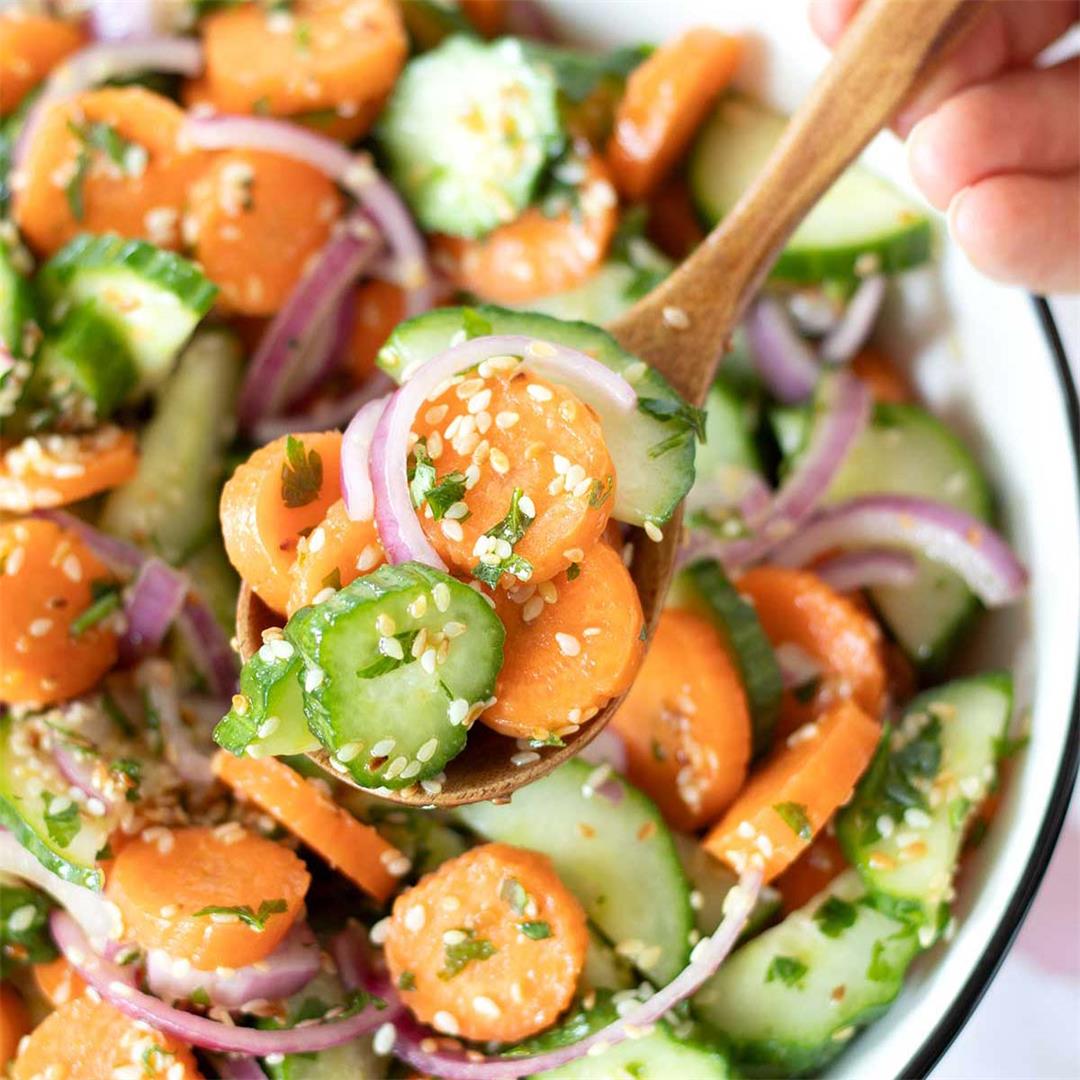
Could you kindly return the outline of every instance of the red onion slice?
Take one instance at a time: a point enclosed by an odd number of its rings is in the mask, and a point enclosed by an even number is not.
[[[382,1010],[371,1004],[358,1013],[345,1019],[324,1022],[305,1027],[273,1030],[262,1030],[218,1022],[177,1009],[135,988],[133,972],[92,953],[86,938],[71,917],[61,910],[54,910],[50,917],[50,927],[57,946],[85,982],[124,1014],[196,1047],[263,1057],[270,1054],[312,1053],[345,1044],[392,1019],[402,1006],[396,1002]]]
[[[845,551],[829,557],[814,565],[814,573],[837,591],[846,592],[878,586],[907,587],[914,581],[917,574],[917,564],[912,556],[902,551],[883,549],[869,549],[856,551]]]
[[[334,339],[331,334],[322,342],[321,356],[315,348],[319,333],[336,320],[344,291],[363,270],[378,249],[378,237],[366,213],[357,209],[340,222],[330,240],[320,253],[312,269],[298,284],[263,336],[247,370],[237,403],[238,420],[246,429],[266,415],[272,415],[286,404],[291,380],[299,373],[304,362],[310,364],[320,373],[326,370]]]
[[[190,117],[184,131],[193,144],[206,149],[257,149],[302,161],[322,171],[352,194],[375,221],[394,255],[397,279],[406,292],[406,317],[429,310],[434,301],[436,284],[430,269],[423,239],[398,193],[374,168],[368,156],[352,154],[335,140],[282,120],[237,116]]]
[[[62,510],[38,510],[31,515],[51,521],[66,531],[73,532],[118,576],[127,576],[137,571],[148,557],[135,545],[105,533],[72,514]]]
[[[825,363],[835,365],[848,363],[865,344],[875,325],[886,294],[886,277],[880,274],[865,278],[852,296],[840,321],[832,328],[819,345],[819,355]]]
[[[811,395],[821,373],[821,369],[811,346],[800,337],[789,315],[779,300],[767,295],[758,298],[751,307],[744,321],[751,352],[758,372],[774,396],[787,405],[803,402]]]
[[[355,317],[355,292],[347,286],[336,302],[334,315],[319,327],[310,348],[304,355],[286,389],[286,405],[292,406],[313,394],[337,369],[345,352]],[[369,274],[373,260],[369,260],[364,268]]]
[[[90,889],[64,880],[46,868],[28,851],[22,846],[11,832],[0,827],[0,871],[18,877],[50,895],[54,900],[68,911],[83,933],[104,950],[108,942],[116,939],[122,928],[121,916],[115,905],[101,894]]]
[[[369,402],[359,409],[346,429],[342,440],[341,451],[341,482],[343,498],[348,515],[353,521],[371,520],[375,512],[375,502],[371,478],[371,447],[377,427],[389,400],[389,396]]]
[[[65,742],[60,741],[56,743],[52,751],[52,759],[68,784],[82,792],[88,798],[95,798],[108,807],[109,802],[92,784],[93,770],[92,759]]]
[[[601,1051],[593,1048],[607,1048],[644,1033],[674,1007],[694,994],[717,970],[736,944],[760,891],[762,880],[760,870],[750,870],[733,886],[725,900],[723,920],[712,935],[701,939],[694,947],[688,966],[667,985],[605,1027],[566,1047],[526,1057],[479,1057],[474,1051],[439,1049],[439,1040],[405,1011],[395,1022],[394,1054],[420,1073],[450,1080],[515,1080],[523,1076],[533,1076]]]
[[[982,521],[947,504],[918,497],[894,495],[871,495],[855,498],[822,511],[800,531],[773,550],[771,559],[782,566],[804,566],[837,547],[889,547],[916,553],[952,569],[989,608],[1010,604],[1021,596],[1029,583],[1027,571],[1002,537]]]
[[[217,970],[205,971],[193,968],[186,960],[177,960],[160,950],[149,950],[146,957],[146,982],[153,994],[167,1001],[188,1000],[196,990],[203,989],[212,1004],[230,1009],[238,1009],[249,1003],[282,1000],[301,990],[320,971],[320,946],[307,923],[298,923],[289,932],[275,951],[263,961],[222,974]]]
[[[209,754],[200,752],[195,745],[190,731],[181,718],[178,690],[172,664],[162,659],[150,659],[141,663],[135,674],[136,683],[146,696],[158,719],[166,759],[184,780],[195,787],[208,788],[214,781]]]
[[[627,414],[637,406],[637,396],[630,384],[611,369],[581,352],[521,335],[491,335],[467,340],[435,356],[405,374],[405,381],[390,399],[376,429],[372,445],[371,461],[377,526],[389,562],[418,561],[445,571],[445,564],[424,535],[412,503],[406,477],[409,437],[416,415],[429,396],[436,396],[442,384],[462,371],[498,356],[520,356],[528,367],[567,386],[591,406]]]
[[[141,566],[125,602],[126,628],[120,642],[121,657],[128,662],[157,651],[182,607],[189,588],[189,579],[157,557],[149,557]]]

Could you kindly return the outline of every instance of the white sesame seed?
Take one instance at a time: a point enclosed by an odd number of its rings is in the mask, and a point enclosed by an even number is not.
[[[358,741],[354,741],[342,745],[336,752],[336,755],[340,761],[345,762],[351,761],[359,755],[363,749],[363,744]]]
[[[396,1041],[397,1030],[392,1022],[384,1022],[376,1031],[372,1041],[372,1049],[377,1056],[386,1056],[390,1054]]]
[[[437,662],[437,654],[435,649],[428,647],[421,655],[419,659],[420,664],[425,673],[430,675],[435,673]]]
[[[438,747],[438,739],[433,737],[419,747],[416,753],[417,760],[421,762],[427,762],[433,757]]]
[[[445,582],[438,582],[432,590],[432,597],[436,607],[440,613],[445,613],[449,608],[451,601],[451,595],[449,587]]]
[[[489,388],[484,388],[469,399],[467,407],[468,412],[474,415],[478,414],[488,409],[492,399],[492,390]]]
[[[294,656],[295,650],[292,644],[282,638],[272,640],[267,643],[271,652],[276,659],[289,660]]]
[[[47,635],[53,626],[53,619],[43,617],[33,620],[29,626],[29,632],[32,637],[38,638]]]
[[[404,919],[404,923],[407,929],[415,933],[421,930],[424,926],[426,922],[426,910],[422,904],[415,904],[407,909]]]
[[[646,521],[644,524],[644,530],[648,538],[654,542],[660,543],[663,539],[663,532],[653,521]]]
[[[375,620],[375,626],[378,633],[383,636],[393,636],[396,632],[397,628],[395,620],[386,613],[379,613]]]
[[[682,308],[671,305],[667,305],[662,310],[662,317],[664,324],[673,329],[684,330],[690,326],[690,320],[688,315]]]
[[[280,726],[280,717],[272,715],[266,718],[263,722],[258,725],[257,732],[258,736],[263,739],[270,737]]]
[[[533,622],[543,612],[545,605],[542,597],[537,594],[524,603],[522,610],[522,618],[525,623]]]
[[[411,779],[417,775],[421,770],[422,766],[421,762],[414,760],[408,763],[401,773],[402,779]]]
[[[357,570],[363,573],[375,567],[381,559],[381,550],[379,546],[374,544],[368,544],[361,552],[357,559],[356,566]]]
[[[306,669],[304,680],[304,690],[310,693],[315,691],[323,684],[325,677],[325,673],[322,668],[314,667]]]
[[[381,654],[390,658],[398,660],[404,660],[404,652],[402,643],[396,637],[390,637],[385,636],[380,637],[378,647]]]
[[[917,807],[908,807],[904,813],[904,820],[906,824],[912,828],[919,829],[927,829],[931,824],[931,820],[930,815],[923,810]]]
[[[431,407],[424,413],[424,419],[426,423],[434,426],[440,424],[445,418],[448,411],[449,407],[445,402]]]
[[[308,551],[312,553],[316,553],[324,547],[326,539],[325,530],[321,527],[317,527],[308,538]]]
[[[876,822],[876,827],[879,834],[882,838],[887,838],[891,836],[895,830],[895,821],[890,815],[882,814],[877,817]]]
[[[372,745],[371,752],[372,757],[377,758],[387,757],[394,749],[396,745],[396,739],[392,738],[385,738]]]
[[[378,945],[385,943],[390,928],[391,922],[390,917],[386,917],[376,922],[371,928],[369,936],[372,943]]]
[[[449,723],[453,726],[459,726],[464,723],[469,711],[469,707],[468,702],[464,699],[456,698],[449,703],[447,716]]]
[[[453,542],[460,542],[464,540],[464,532],[460,522],[451,518],[444,517],[440,524],[441,531],[445,537]]]
[[[622,375],[625,380],[632,384],[638,381],[641,377],[645,375],[648,369],[645,362],[639,360],[630,364],[623,370]]]
[[[433,1025],[436,1029],[448,1035],[455,1036],[459,1034],[460,1028],[456,1019],[450,1012],[443,1010],[436,1012],[432,1020]]]
[[[33,923],[37,910],[33,904],[24,904],[12,911],[7,920],[8,928],[14,933],[21,933],[27,931]]]
[[[561,632],[555,633],[555,639],[559,649],[562,654],[569,657],[573,657],[579,655],[581,651],[581,645],[579,640],[573,635]]]
[[[524,751],[513,754],[510,760],[514,766],[520,767],[540,760],[540,754],[535,751]]]
[[[312,605],[317,606],[326,602],[333,598],[337,590],[332,587],[328,586],[319,591],[312,599]]]
[[[493,470],[500,475],[505,475],[509,472],[510,466],[510,462],[508,456],[500,449],[494,446],[489,453],[489,461]]]
[[[393,759],[387,767],[384,774],[384,779],[394,779],[403,771],[408,763],[408,758],[399,755]]]
[[[548,388],[540,384],[532,383],[527,386],[527,392],[530,397],[537,402],[544,403],[552,400],[553,396],[552,391]]]
[[[481,995],[473,996],[472,1002],[473,1010],[482,1015],[492,1018],[498,1018],[501,1014],[501,1010],[497,1004],[491,998]]]

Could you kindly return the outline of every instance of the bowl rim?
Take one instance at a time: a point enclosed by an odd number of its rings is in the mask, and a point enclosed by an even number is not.
[[[917,1051],[895,1075],[899,1077],[925,1077],[935,1067],[966,1024],[989,987],[1021,928],[1045,875],[1062,829],[1080,769],[1080,661],[1077,657],[1071,712],[1065,743],[1065,750],[1033,848],[1002,918],[959,992]],[[1066,419],[1080,494],[1080,397],[1056,322],[1045,296],[1031,296],[1037,318],[1043,331],[1065,403]]]

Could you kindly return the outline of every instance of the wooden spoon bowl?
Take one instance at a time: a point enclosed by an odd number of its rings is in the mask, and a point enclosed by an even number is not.
[[[654,366],[691,402],[702,405],[730,335],[788,237],[831,184],[891,118],[935,59],[946,30],[955,34],[963,20],[955,19],[963,0],[867,0],[850,25],[833,60],[794,117],[763,171],[731,212],[668,279],[642,299],[610,329],[623,346]],[[518,766],[510,759],[520,752],[515,742],[477,723],[471,730],[466,750],[448,765],[442,791],[432,795],[415,786],[386,794],[392,801],[419,806],[448,806],[509,798],[516,789],[537,780],[580,751],[601,732],[623,700],[619,696],[561,747],[537,749],[536,758]],[[659,543],[648,540],[639,530],[633,535],[634,555],[630,569],[640,596],[650,639],[659,618],[670,583],[682,530],[681,509],[671,518]],[[244,585],[237,606],[237,628],[240,651],[245,660],[262,645],[262,632],[281,621]],[[329,771],[329,757],[322,751],[308,755]],[[977,13],[979,5],[966,3],[966,14]],[[343,781],[352,783],[347,773],[332,770]]]

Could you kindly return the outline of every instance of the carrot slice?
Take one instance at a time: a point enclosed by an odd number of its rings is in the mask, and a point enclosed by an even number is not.
[[[823,673],[810,694],[799,688],[785,691],[782,702],[778,737],[791,733],[836,699],[850,696],[864,711],[877,718],[885,705],[886,675],[881,631],[874,619],[856,600],[837,593],[811,572],[762,566],[745,573],[737,582],[738,591],[752,602],[766,634],[775,648],[785,644],[799,648],[820,665]]]
[[[95,995],[83,994],[58,1008],[41,1022],[22,1045],[12,1068],[12,1080],[41,1080],[45,1077],[60,1080],[103,1080],[108,1077],[129,1076],[147,1080],[197,1080],[201,1075],[189,1048],[143,1023],[131,1019]]]
[[[673,258],[681,260],[689,255],[704,238],[705,232],[696,213],[687,183],[681,176],[672,176],[650,198],[648,205],[647,235],[660,249]]]
[[[205,271],[220,288],[223,302],[232,310],[247,315],[271,315],[282,306],[302,276],[310,259],[326,244],[343,203],[332,181],[311,166],[271,153],[244,150],[220,154],[203,177],[192,187],[190,213],[196,237],[195,254]]]
[[[463,511],[452,507],[439,521],[429,515],[427,505],[419,516],[430,543],[456,572],[469,575],[478,564],[477,541],[509,514],[515,490],[531,501],[534,517],[513,551],[530,565],[532,583],[549,580],[582,558],[604,532],[613,502],[615,468],[608,454],[599,422],[591,410],[564,387],[537,378],[508,360],[506,367],[483,364],[475,376],[459,379],[419,412],[413,431],[424,439],[440,481],[450,473],[464,478]]]
[[[292,581],[287,610],[288,615],[313,602],[316,596],[327,588],[340,589],[362,574],[369,573],[386,560],[374,521],[354,521],[349,518],[343,500],[338,500],[328,510],[325,518],[308,537],[300,538],[296,559],[289,571]]]
[[[519,217],[478,240],[441,236],[434,239],[434,256],[458,288],[497,304],[519,304],[574,288],[588,279],[604,260],[617,224],[617,199],[606,166],[598,155],[590,154],[583,158],[584,175],[573,206],[557,216],[549,216],[539,207],[529,208]]]
[[[238,467],[223,488],[220,509],[223,538],[228,556],[238,573],[273,610],[283,614],[287,609],[292,584],[289,569],[295,560],[300,537],[316,527],[339,496],[340,453],[341,433],[334,431],[282,437],[256,450],[246,462]]]
[[[7,449],[0,458],[0,510],[17,513],[69,504],[110,489],[126,482],[134,476],[138,465],[138,450],[134,434],[109,426],[85,435],[51,435],[44,438],[31,437]]]
[[[86,987],[85,983],[64,956],[60,956],[51,961],[34,965],[33,972],[36,985],[46,1000],[55,1008],[67,1003],[82,994]]]
[[[118,640],[106,601],[95,601],[94,588],[112,583],[112,573],[76,534],[67,532],[49,520],[27,519],[0,523],[0,702],[15,704],[52,704],[88,691],[117,660]],[[100,618],[88,612],[94,604]]]
[[[177,248],[180,243],[180,223],[189,188],[210,160],[206,153],[182,146],[179,137],[186,114],[168,98],[137,87],[88,91],[49,107],[35,131],[23,167],[25,179],[15,195],[15,218],[27,239],[40,254],[51,254],[77,234],[113,232],[129,237],[143,237],[163,248]],[[117,163],[96,143],[112,141],[99,136],[108,129],[124,140],[125,149]],[[99,133],[93,149],[87,147],[90,134]]]
[[[20,1042],[31,1029],[30,1017],[21,997],[14,987],[5,982],[0,984],[0,1071],[6,1072],[8,1066],[15,1058]]]
[[[627,199],[636,201],[650,196],[685,152],[719,92],[731,81],[744,52],[742,40],[709,28],[701,27],[689,30],[679,38],[660,47],[630,74],[606,153],[616,186]]]
[[[809,845],[773,883],[781,895],[783,913],[787,914],[802,907],[817,895],[849,866],[834,835],[827,830],[819,833]]]
[[[375,370],[377,354],[393,330],[405,317],[405,294],[402,287],[373,278],[357,287],[354,294],[354,315],[342,363],[343,368],[356,385],[362,384]]]
[[[445,863],[395,900],[384,949],[391,974],[405,1002],[416,1016],[446,1034],[478,1040],[515,1041],[548,1027],[572,1000],[587,948],[586,920],[581,905],[560,880],[545,856],[501,844],[483,844]]]
[[[882,403],[909,403],[915,400],[914,390],[905,373],[885,354],[873,346],[866,346],[851,360],[851,367],[854,373],[867,384],[875,402]]]
[[[0,115],[9,113],[19,105],[27,92],[40,83],[60,61],[83,45],[86,34],[76,22],[35,14],[18,5],[9,5],[0,14]]]
[[[825,825],[836,809],[849,799],[857,781],[871,761],[881,735],[880,725],[853,702],[841,701],[786,739],[754,774],[724,816],[706,835],[704,847],[741,874],[748,864],[762,867],[767,882],[778,876],[808,847],[811,840]]]
[[[730,803],[745,780],[751,752],[751,726],[745,694],[736,671],[714,626],[707,620],[687,610],[664,610],[638,677],[612,722],[628,749],[628,777],[656,801],[666,820],[679,829],[692,830],[712,820]]]
[[[160,949],[203,970],[224,966],[238,968],[258,962],[273,952],[300,914],[311,877],[302,862],[289,848],[244,830],[237,822],[221,826],[177,828],[152,841],[142,838],[132,840],[118,853],[107,882],[106,893],[120,910],[126,928],[141,947]]]
[[[361,112],[374,118],[373,106],[379,105],[390,91],[406,59],[408,44],[397,4],[390,0],[296,0],[288,11],[270,10],[261,5],[234,5],[209,15],[201,24],[206,60],[206,85],[211,102],[224,112],[261,112],[280,117],[326,109]]]
[[[220,750],[213,759],[214,772],[242,799],[252,802],[275,819],[361,889],[382,902],[392,894],[401,875],[409,870],[408,860],[373,828],[356,820],[315,785],[284,763],[274,758],[240,758]]]
[[[590,549],[577,567],[537,586],[530,584],[495,594],[496,611],[506,628],[505,658],[495,689],[496,704],[480,715],[484,723],[506,736],[543,741],[572,734],[612,698],[623,692],[634,678],[642,652],[643,615],[637,590],[617,550],[602,541]]]

